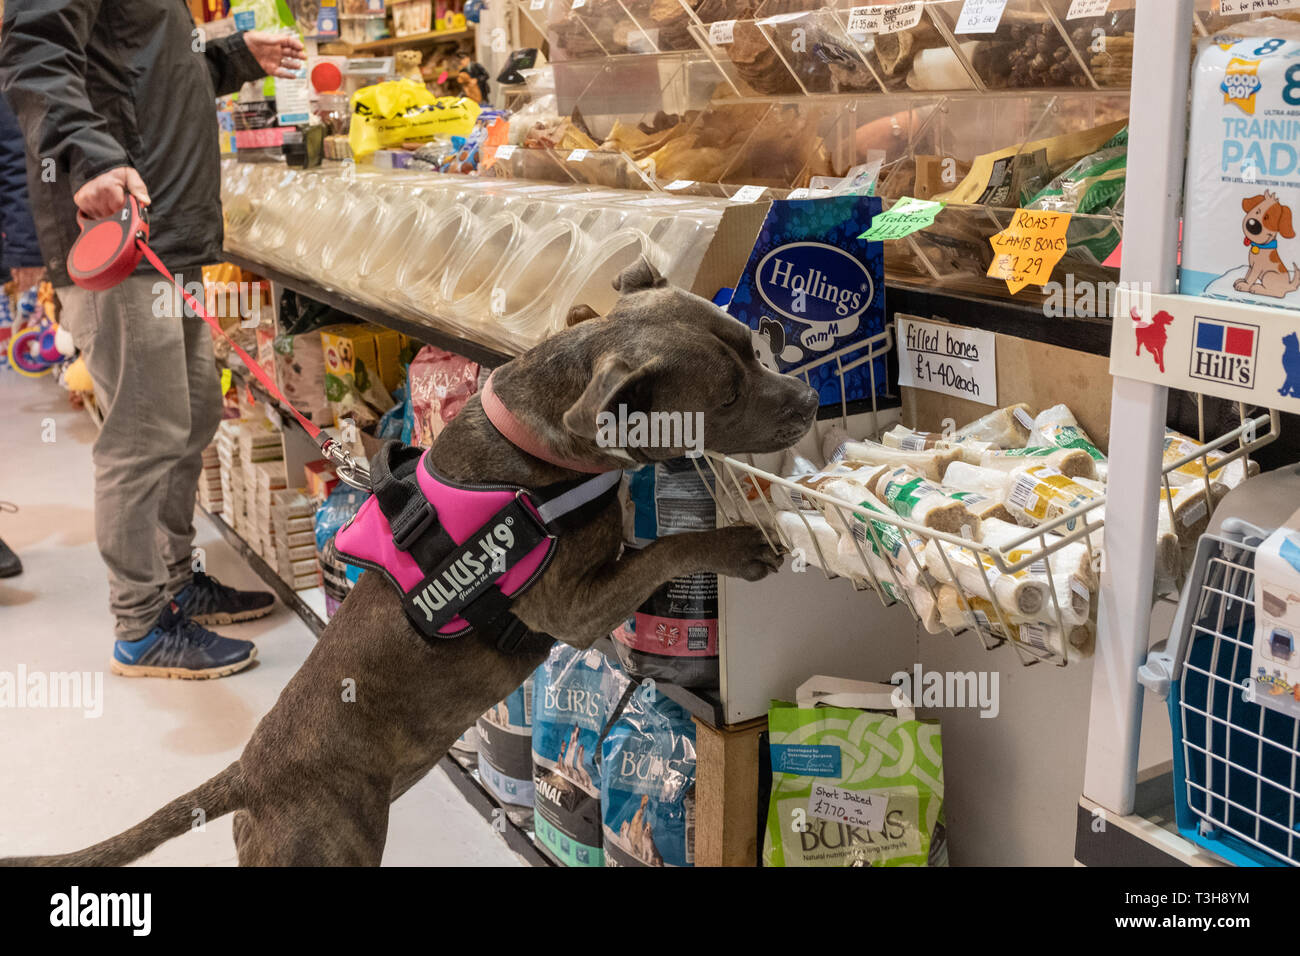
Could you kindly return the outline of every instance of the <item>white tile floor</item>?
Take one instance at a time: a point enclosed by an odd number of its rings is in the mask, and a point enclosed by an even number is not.
[[[97,432],[87,414],[69,406],[65,392],[48,377],[30,381],[8,370],[0,373],[0,499],[19,505],[18,514],[0,513],[0,536],[22,557],[24,574],[0,581],[0,671],[89,672],[102,682],[102,715],[92,719],[79,710],[0,706],[0,855],[60,852],[80,848],[127,828],[236,759],[253,727],[306,656],[314,640],[306,626],[282,605],[268,618],[224,631],[258,641],[259,662],[245,672],[217,681],[123,679],[108,672],[112,628],[105,575],[94,543],[90,446]],[[384,865],[517,865],[521,862],[438,769],[393,806]],[[156,865],[232,865],[235,861],[228,816],[164,845],[141,862]],[[208,570],[227,583],[248,588],[260,582],[205,519],[197,518],[198,545],[207,549]]]

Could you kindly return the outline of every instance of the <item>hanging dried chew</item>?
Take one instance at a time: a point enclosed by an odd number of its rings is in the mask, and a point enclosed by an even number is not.
[[[1004,449],[1025,447],[1034,419],[1033,412],[1027,404],[1019,403],[1014,405],[998,409],[957,430],[954,436],[958,439],[971,439],[990,442]]]
[[[980,458],[980,467],[1010,472],[1029,462],[1040,462],[1050,466],[1068,477],[1083,477],[1091,479],[1096,477],[1096,464],[1087,452],[1079,449],[1057,449],[1041,447],[987,451]]]
[[[961,458],[960,452],[952,449],[934,449],[927,451],[910,452],[892,448],[872,441],[849,441],[840,445],[844,460],[873,465],[907,466],[929,479],[938,482],[949,465]]]
[[[874,489],[877,496],[886,503],[901,517],[930,528],[947,533],[965,536],[973,540],[979,538],[980,522],[961,501],[955,500],[938,484],[930,481],[909,468],[901,467],[884,472],[878,479]]]
[[[946,42],[927,17],[922,17],[916,27],[898,32],[877,34],[868,38],[869,57],[873,59],[883,79],[890,88],[896,89],[905,85],[907,75],[917,54],[924,49],[946,47]]]

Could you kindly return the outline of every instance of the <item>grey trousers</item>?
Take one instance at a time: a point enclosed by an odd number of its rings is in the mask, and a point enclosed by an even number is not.
[[[222,416],[222,404],[209,327],[200,319],[176,314],[174,293],[164,295],[161,277],[135,274],[110,290],[93,293],[72,285],[58,289],[62,321],[85,358],[104,421],[92,451],[95,471],[95,528],[98,547],[108,570],[111,609],[116,618],[115,638],[134,641],[148,633],[165,605],[191,577],[195,501],[204,448],[211,442]],[[185,275],[185,282],[197,281],[198,275]]]

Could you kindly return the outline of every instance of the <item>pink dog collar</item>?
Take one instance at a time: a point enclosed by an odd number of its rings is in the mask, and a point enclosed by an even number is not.
[[[482,406],[490,422],[510,442],[525,453],[555,466],[584,473],[597,474],[613,470],[554,455],[505,405],[494,391],[492,381],[495,371],[489,375],[480,395]]]

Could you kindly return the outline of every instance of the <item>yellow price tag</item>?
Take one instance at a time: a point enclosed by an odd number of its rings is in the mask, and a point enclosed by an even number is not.
[[[224,397],[229,391],[232,383],[232,371],[228,368],[223,368],[221,372],[221,393]]]
[[[1006,280],[1010,293],[1015,294],[1028,284],[1044,285],[1049,281],[1053,270],[1067,250],[1066,234],[1071,218],[1070,213],[1020,209],[1015,212],[1010,226],[990,238],[995,257],[987,273],[989,277]]]

